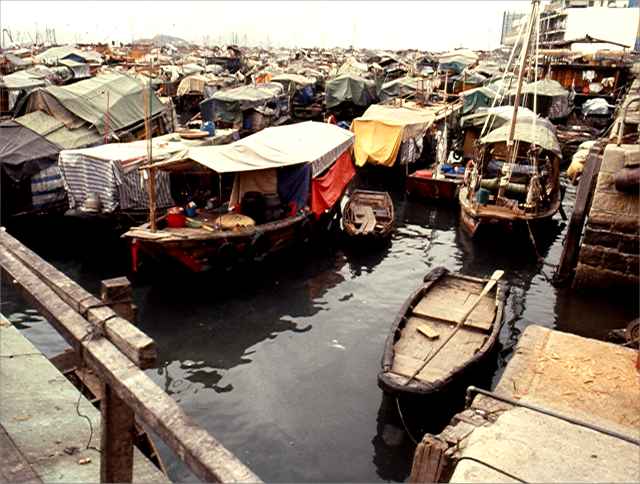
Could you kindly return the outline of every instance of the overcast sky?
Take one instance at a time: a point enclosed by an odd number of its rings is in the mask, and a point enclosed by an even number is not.
[[[201,44],[207,35],[211,43],[230,43],[232,33],[237,33],[241,45],[246,37],[248,45],[318,46],[322,47],[347,46],[388,49],[415,48],[429,50],[445,50],[463,46],[476,49],[494,48],[499,45],[503,11],[528,11],[530,3],[526,1],[360,1],[356,2],[324,1],[242,1],[238,2],[210,1],[185,2],[181,1],[48,1],[0,0],[0,24],[16,37],[20,34],[23,39],[28,39],[27,32],[35,39],[36,30],[44,37],[45,27],[55,28],[58,43],[119,41],[128,42],[135,38],[151,37],[160,33],[177,36]]]

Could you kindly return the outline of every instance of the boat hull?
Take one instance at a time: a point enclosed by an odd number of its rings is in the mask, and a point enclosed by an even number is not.
[[[414,199],[433,200],[456,204],[458,201],[458,194],[461,183],[461,180],[427,178],[415,176],[413,173],[407,177],[406,184],[406,191],[407,195]]]
[[[560,199],[555,200],[548,209],[536,214],[526,214],[522,215],[514,213],[500,207],[490,206],[472,206],[467,199],[466,188],[462,187],[459,195],[460,209],[460,219],[464,228],[468,231],[470,235],[475,236],[482,227],[486,228],[490,226],[503,230],[511,230],[519,226],[526,228],[527,224],[532,227],[541,223],[548,221],[556,214],[560,207]]]
[[[138,250],[150,256],[161,264],[172,263],[193,272],[204,272],[212,270],[226,270],[241,262],[259,261],[272,254],[289,248],[300,243],[308,242],[321,227],[324,221],[316,221],[312,216],[302,215],[276,222],[267,223],[251,229],[213,233],[184,229],[174,230],[175,236],[167,238],[145,238],[143,233],[130,232],[126,234],[131,240],[133,271],[137,272]]]

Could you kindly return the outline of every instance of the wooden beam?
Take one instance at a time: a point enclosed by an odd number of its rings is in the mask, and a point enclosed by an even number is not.
[[[101,285],[100,298],[103,303],[107,305],[118,315],[128,321],[133,322],[135,319],[135,307],[133,304],[131,282],[125,277],[117,277],[109,279],[102,280]]]
[[[133,442],[135,430],[135,420],[134,413],[109,385],[104,385],[104,395],[100,403],[101,415],[101,455],[100,478],[102,483],[131,483],[133,476]]]
[[[110,308],[67,276],[45,261],[6,232],[3,228],[0,232],[0,245],[4,247],[42,279],[60,298],[94,325],[100,325],[105,321],[105,333],[108,339],[140,368],[146,369],[155,367],[157,362],[157,349],[153,340],[128,321],[120,317]]]
[[[172,449],[197,476],[205,481],[222,482],[261,482],[254,473],[204,429],[200,427],[180,409],[177,403],[105,338],[92,338],[95,327],[77,313],[34,273],[4,247],[0,246],[0,265],[25,295],[76,350],[81,351],[87,364],[134,412],[137,417],[159,435],[168,447]]]
[[[605,141],[600,140],[591,147],[585,162],[585,168],[580,179],[575,201],[574,208],[565,237],[559,264],[553,278],[554,285],[561,286],[568,284],[573,278],[579,254],[581,236],[585,220],[589,212],[602,160]]]

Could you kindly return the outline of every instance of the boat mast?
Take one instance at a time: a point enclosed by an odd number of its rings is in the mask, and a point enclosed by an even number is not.
[[[522,53],[520,63],[517,83],[516,94],[507,143],[508,150],[510,155],[509,159],[515,159],[515,154],[511,153],[513,147],[518,108],[521,98],[521,93],[524,74],[524,70],[531,40],[532,32],[534,23],[537,16],[537,11],[539,3],[539,0],[532,0],[532,8],[527,27],[527,32],[526,41],[523,42]]]

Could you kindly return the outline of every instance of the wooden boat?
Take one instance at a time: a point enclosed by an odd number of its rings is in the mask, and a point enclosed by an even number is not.
[[[343,212],[343,226],[345,231],[349,236],[356,237],[364,237],[382,239],[390,236],[394,227],[394,207],[390,196],[387,192],[383,192],[357,189],[351,194]]]
[[[424,279],[424,283],[412,293],[401,309],[392,326],[386,341],[382,362],[382,370],[378,376],[378,384],[386,393],[427,395],[437,392],[464,375],[466,371],[486,358],[496,346],[503,317],[505,290],[501,285],[494,286],[473,310],[459,330],[434,358],[412,378],[414,374],[423,364],[431,352],[435,351],[454,329],[458,318],[467,311],[481,293],[487,280],[451,273],[444,268],[440,267],[431,271]]]
[[[531,43],[536,45],[531,33],[539,14],[539,3],[534,0],[529,20],[527,37],[523,39],[524,48],[521,53],[517,85],[509,123],[492,130],[479,140],[474,161],[468,169],[459,196],[463,226],[473,235],[481,225],[494,224],[509,226],[516,224],[527,224],[550,219],[560,208],[560,184],[559,180],[561,151],[553,125],[548,121],[539,117],[518,115],[521,102],[523,78]],[[534,92],[534,107],[537,98]]]
[[[151,189],[149,198],[150,215],[148,223],[130,229],[123,236],[131,241],[131,253],[134,273],[137,268],[139,250],[157,260],[175,262],[193,272],[201,272],[212,269],[230,269],[236,262],[259,260],[270,254],[307,240],[321,228],[328,226],[339,212],[339,202],[355,172],[351,155],[353,133],[326,123],[309,121],[292,125],[267,128],[242,140],[223,146],[206,146],[189,149],[169,160],[145,165],[141,169],[175,172],[192,172],[197,178],[217,174],[219,183],[218,201],[228,200],[228,207],[223,204],[212,210],[199,200],[197,213],[191,217],[170,209],[166,216],[157,218]],[[223,193],[222,175],[234,176],[231,194]],[[179,205],[188,206],[190,202],[186,199]],[[289,183],[280,185],[283,179]]]
[[[406,181],[406,192],[408,196],[418,199],[435,200],[439,200],[445,202],[452,202],[457,203],[459,188],[463,181],[463,175],[445,175],[438,178],[434,178],[433,173],[434,170],[428,169],[423,170],[418,170],[408,175]]]

